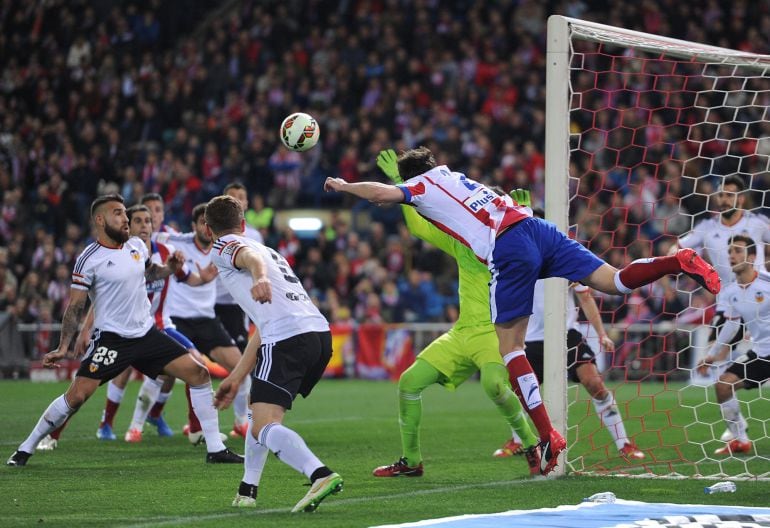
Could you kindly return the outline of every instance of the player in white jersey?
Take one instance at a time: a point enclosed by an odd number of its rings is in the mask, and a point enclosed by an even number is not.
[[[177,234],[179,232],[169,225],[165,223],[165,215],[164,202],[162,196],[157,193],[149,193],[142,196],[139,204],[147,206],[151,213],[152,217],[153,233]]]
[[[169,258],[167,267],[150,262],[146,245],[139,239],[130,237],[126,212],[121,195],[107,195],[96,198],[91,207],[91,216],[97,236],[95,242],[87,247],[77,259],[72,275],[73,280],[69,303],[63,317],[59,347],[44,356],[43,362],[46,367],[58,367],[61,359],[74,356],[69,346],[81,321],[86,299],[90,297],[94,310],[94,328],[90,342],[75,378],[65,394],[57,398],[48,406],[31,433],[7,461],[9,466],[24,466],[35,451],[39,441],[62,424],[86,402],[99,386],[131,366],[153,378],[163,373],[175,376],[189,383],[196,412],[204,426],[208,452],[206,460],[213,463],[241,463],[243,458],[226,449],[219,436],[218,415],[211,399],[211,381],[207,370],[190,356],[185,349],[154,326],[146,293],[146,282],[169,276],[182,265],[176,257]]]
[[[298,393],[306,397],[321,378],[332,354],[331,337],[328,323],[315,306],[284,258],[275,251],[242,236],[245,224],[243,210],[238,201],[229,196],[221,196],[210,200],[205,215],[207,227],[215,239],[213,259],[227,288],[257,327],[238,365],[222,383],[216,395],[217,405],[222,408],[228,405],[249,373],[252,379],[249,422],[243,478],[233,503],[237,507],[256,507],[256,495],[268,452],[273,451],[283,462],[312,480],[310,489],[291,511],[314,511],[325,497],[342,489],[343,479],[320,461],[297,433],[282,424],[284,416]]]
[[[346,192],[375,203],[408,203],[435,225],[472,249],[479,260],[488,264],[491,273],[490,290],[491,317],[497,331],[500,352],[508,369],[512,386],[522,398],[522,403],[537,427],[548,472],[555,466],[558,454],[566,448],[566,441],[552,426],[538,389],[538,383],[524,352],[527,322],[532,309],[534,287],[538,278],[559,277],[583,284],[608,294],[623,295],[669,274],[686,273],[714,294],[721,288],[717,272],[691,249],[683,249],[673,256],[636,260],[620,271],[604,262],[584,247],[557,230],[553,224],[532,216],[531,209],[520,205],[508,196],[500,196],[491,189],[443,166],[438,166],[430,150],[421,147],[404,152],[398,159],[398,169],[406,183],[396,186],[372,182],[348,183],[339,178],[327,178],[324,186],[327,191]]]
[[[724,419],[733,437],[725,446],[716,450],[715,455],[726,456],[739,453],[750,453],[754,450],[747,434],[747,423],[740,410],[740,403],[735,397],[735,390],[757,388],[770,377],[770,275],[765,271],[756,271],[757,252],[755,241],[744,235],[733,235],[729,243],[729,260],[737,280],[724,288],[725,322],[712,348],[698,369],[704,374],[716,362],[723,361],[729,354],[731,341],[740,328],[740,319],[744,322],[750,334],[751,350],[736,360],[720,375],[715,387],[716,396]]]
[[[242,353],[245,349],[249,337],[247,319],[243,311],[224,285],[222,279],[217,277],[217,294],[215,307],[215,313]],[[246,188],[242,183],[235,182],[227,184],[222,193],[235,198],[241,205],[245,213],[248,208],[248,197]],[[255,229],[246,224],[244,236],[260,243],[264,242],[262,235]],[[247,427],[246,424],[239,424],[229,434],[233,437],[240,436],[245,437]],[[243,390],[247,393],[249,389],[250,378],[246,378],[246,385]]]
[[[746,201],[745,184],[740,176],[732,175],[725,178],[719,192],[714,196],[718,212],[715,216],[699,222],[692,231],[678,240],[678,247],[692,248],[708,258],[719,274],[723,288],[736,280],[728,257],[728,246],[730,238],[734,235],[743,235],[757,241],[755,268],[759,270],[765,270],[765,243],[770,243],[770,220],[765,216],[744,210]],[[710,340],[714,340],[724,320],[725,303],[723,291],[717,297],[715,318],[712,322],[712,336]],[[743,336],[737,335],[738,341]]]
[[[216,301],[217,290],[216,281],[197,287],[191,287],[183,283],[171,281],[166,301],[171,320],[179,331],[190,339],[197,349],[230,372],[241,358],[241,353],[220,320],[216,316],[214,308]],[[206,204],[199,204],[192,210],[192,233],[168,235],[165,239],[184,254],[188,266],[205,268],[211,264],[212,241],[206,230],[204,215]],[[244,386],[236,399],[233,408],[235,415],[233,429],[238,435],[245,436],[248,425],[247,417],[248,407],[248,386]],[[191,422],[186,430],[187,434],[197,433],[197,425],[191,415]]]

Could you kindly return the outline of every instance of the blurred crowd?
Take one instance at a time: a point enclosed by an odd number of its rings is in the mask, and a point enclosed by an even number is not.
[[[710,0],[701,4],[667,0],[632,2],[502,0],[497,2],[370,0],[333,2],[320,0],[272,2],[244,0],[217,16],[220,2],[183,0],[110,1],[64,0],[0,0],[0,305],[21,321],[57,321],[66,305],[72,262],[89,237],[88,205],[97,194],[118,190],[131,205],[147,192],[158,192],[166,199],[166,220],[186,231],[192,207],[220,193],[226,183],[239,180],[248,187],[252,206],[245,217],[288,259],[331,319],[365,322],[452,321],[457,315],[456,266],[433,248],[409,237],[397,208],[379,210],[322,193],[323,178],[336,175],[349,181],[382,179],[373,162],[379,149],[427,145],[440,162],[488,184],[532,189],[536,205],[544,203],[545,27],[547,14],[558,13],[618,26],[758,53],[770,53],[770,2]],[[621,50],[596,46],[576,49],[587,57],[573,85],[585,114],[573,112],[572,221],[576,236],[614,265],[660,252],[710,206],[707,199],[723,174],[736,171],[758,175],[748,183],[761,192],[770,185],[757,141],[731,142],[732,137],[770,136],[765,115],[751,111],[739,118],[727,116],[743,104],[768,106],[764,84],[752,87],[765,101],[717,103],[722,113],[700,116],[695,100],[668,101],[668,90],[704,90],[709,77],[686,66],[666,77],[667,86],[652,84],[664,73],[665,61],[644,68]],[[362,226],[336,218],[312,241],[274,227],[274,212],[293,207],[351,208],[372,218]],[[321,126],[321,144],[307,153],[292,153],[279,145],[277,129],[284,116],[297,109],[314,114]],[[665,283],[655,295],[641,298],[638,309],[622,306],[638,321],[677,313],[693,303]],[[699,120],[713,124],[733,120],[712,142]],[[660,125],[682,108],[676,126]],[[701,84],[679,86],[685,73]],[[608,307],[607,319],[617,322],[621,316]],[[739,81],[715,90],[740,90]],[[641,104],[633,98],[639,93],[650,95]]]

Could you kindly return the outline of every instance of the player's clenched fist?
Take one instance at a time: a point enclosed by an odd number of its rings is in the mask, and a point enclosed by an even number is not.
[[[346,185],[346,181],[341,178],[336,178],[328,177],[324,184],[324,190],[328,192],[334,191],[338,191]]]
[[[265,277],[257,280],[251,288],[251,295],[254,300],[261,303],[270,303],[272,299],[272,290],[270,280]]]

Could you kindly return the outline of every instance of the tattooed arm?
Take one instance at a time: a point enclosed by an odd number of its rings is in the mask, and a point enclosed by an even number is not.
[[[59,366],[58,360],[67,357],[72,357],[69,347],[73,337],[78,331],[83,316],[83,312],[86,302],[88,294],[86,290],[72,288],[70,292],[70,299],[62,319],[62,326],[60,339],[58,348],[50,352],[44,356],[43,361],[44,366],[50,368]]]
[[[145,270],[145,278],[148,283],[157,280],[166,278],[180,270],[184,264],[184,257],[181,252],[177,251],[168,257],[165,265],[154,263],[148,260]]]

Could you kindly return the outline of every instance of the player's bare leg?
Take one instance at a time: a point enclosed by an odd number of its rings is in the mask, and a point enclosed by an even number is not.
[[[739,402],[735,396],[735,391],[745,387],[744,381],[733,372],[723,372],[715,386],[717,401],[720,405],[722,415],[734,438],[724,446],[715,450],[714,455],[727,456],[738,453],[752,453],[752,444],[747,435],[746,421],[741,412]]]
[[[190,394],[195,413],[199,420],[206,440],[206,445],[208,453],[206,461],[212,463],[243,463],[243,458],[227,449],[221,439],[219,428],[218,413],[213,403],[213,394],[210,376],[206,368],[188,353],[173,360],[164,367],[164,373],[180,379],[190,385]]]
[[[627,459],[644,459],[645,455],[627,436],[622,417],[618,408],[613,394],[604,385],[602,377],[594,363],[588,362],[582,364],[576,368],[576,373],[580,382],[591,396],[593,405],[598,416],[603,424],[610,434],[621,456]]]
[[[237,395],[233,401],[234,423],[233,430],[230,436],[240,436],[245,438],[247,434],[248,424],[247,416],[248,408],[248,397],[251,385],[249,376],[240,385]],[[224,367],[229,372],[233,370],[242,356],[240,350],[234,346],[227,347],[215,347],[210,353],[211,358]]]
[[[100,380],[78,376],[73,381],[65,393],[54,400],[44,412],[28,437],[7,461],[7,465],[14,466],[25,466],[29,457],[34,454],[38,444],[42,439],[59,427],[87,401],[99,386]]]

